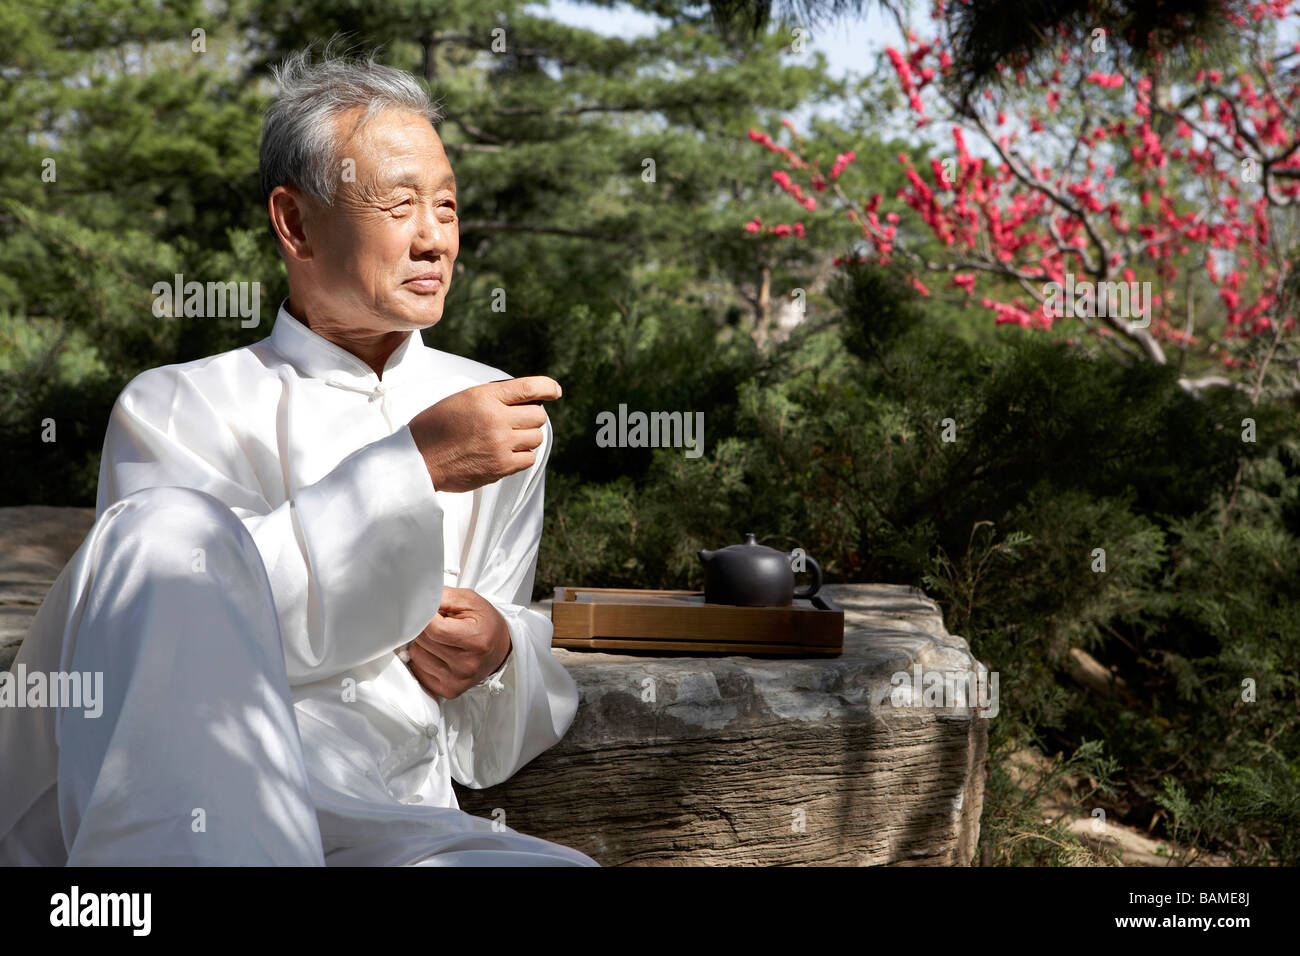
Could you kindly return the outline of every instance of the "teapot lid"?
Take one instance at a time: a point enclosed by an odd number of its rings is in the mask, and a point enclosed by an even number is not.
[[[757,540],[755,533],[745,533],[743,543],[730,545],[722,549],[723,552],[728,552],[736,550],[743,550],[748,551],[752,549],[781,554],[779,550],[760,544]]]

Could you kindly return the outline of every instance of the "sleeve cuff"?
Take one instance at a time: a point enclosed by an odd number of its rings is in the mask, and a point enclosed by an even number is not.
[[[502,678],[514,655],[512,651],[500,669],[482,681],[475,685],[475,689],[480,688],[486,688],[490,695],[494,696],[500,693],[505,689]]]
[[[486,691],[489,696],[496,696],[506,690],[505,681],[512,668],[513,662],[518,655],[516,636],[516,624],[514,615],[503,612],[511,638],[511,649],[502,665],[495,672],[471,687],[468,691]],[[500,612],[500,607],[494,604]]]

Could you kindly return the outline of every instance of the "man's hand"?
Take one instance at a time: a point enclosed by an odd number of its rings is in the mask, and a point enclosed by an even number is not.
[[[536,461],[534,450],[543,443],[546,415],[538,401],[560,398],[562,391],[558,383],[547,376],[532,376],[483,384],[455,393],[416,415],[408,424],[436,490],[451,492],[470,491],[532,466]]]
[[[500,668],[512,650],[509,628],[500,612],[489,602],[472,589],[444,587],[440,609],[436,616],[408,648],[411,671],[424,689],[442,699],[453,699]]]

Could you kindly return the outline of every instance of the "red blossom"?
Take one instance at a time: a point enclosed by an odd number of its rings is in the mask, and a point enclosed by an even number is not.
[[[1226,80],[1218,71],[1201,72],[1196,80],[1212,92],[1157,99],[1151,74],[1102,72],[1063,35],[1056,70],[1036,86],[1039,108],[1027,102],[1029,77],[1023,68],[1010,68],[1018,86],[985,89],[979,114],[952,128],[954,148],[914,162],[899,154],[904,181],[889,209],[879,193],[840,208],[881,265],[897,259],[918,293],[930,294],[920,274],[927,268],[945,269],[945,285],[975,299],[978,286],[1000,290],[1106,278],[1152,283],[1150,336],[1154,340],[1198,347],[1295,326],[1273,294],[1286,268],[1270,245],[1273,209],[1300,201],[1300,136],[1294,117],[1300,109],[1300,75],[1283,55],[1275,71],[1267,49]],[[938,38],[885,51],[917,127],[949,119],[937,78],[952,70],[944,16],[936,16]],[[785,162],[772,178],[800,207],[813,212],[818,192],[832,205],[846,200],[843,192],[829,188],[856,156],[840,152],[824,177],[801,156],[754,129],[748,137]],[[1001,291],[978,297],[996,323],[1050,329],[1055,319],[1036,305],[1004,300]],[[1201,273],[1214,285],[1219,307],[1197,307],[1198,334],[1186,332],[1178,276]],[[900,211],[974,268],[956,272],[913,249],[913,223],[903,232]],[[1267,0],[1247,7],[1251,19],[1278,19],[1300,8],[1296,0]],[[1124,339],[1124,330],[1098,322],[1070,340]],[[1067,102],[1095,120],[1072,130],[1072,112],[1048,129],[1046,120]],[[772,235],[804,237],[804,223],[770,227]],[[1213,358],[1233,366],[1231,347],[1218,349]],[[974,154],[966,147],[967,134],[980,140]],[[756,218],[746,229],[764,231]]]

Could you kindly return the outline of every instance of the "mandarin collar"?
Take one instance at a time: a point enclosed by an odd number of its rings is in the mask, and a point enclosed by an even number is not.
[[[380,385],[398,384],[412,377],[425,346],[418,330],[411,332],[386,361],[382,381],[369,365],[337,344],[320,335],[287,312],[287,298],[280,306],[270,337],[271,346],[301,373],[307,377],[323,379],[331,383],[369,391]]]

